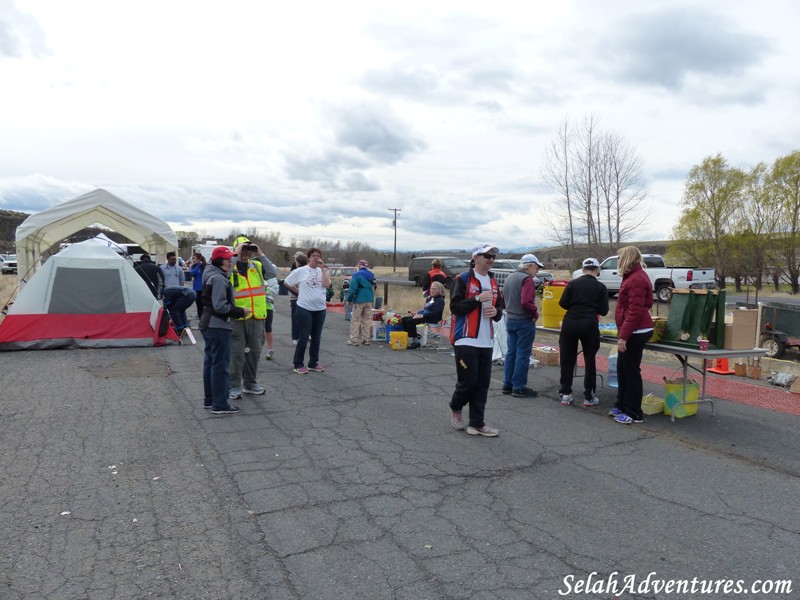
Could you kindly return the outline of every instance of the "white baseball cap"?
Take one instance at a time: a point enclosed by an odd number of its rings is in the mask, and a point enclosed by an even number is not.
[[[544,267],[545,265],[539,261],[535,255],[531,254],[525,254],[520,260],[520,265],[531,264],[535,264],[540,267]]]
[[[600,264],[597,259],[593,258],[587,258],[583,261],[582,266],[584,268],[599,268]]]
[[[475,246],[472,250],[472,256],[473,258],[478,255],[487,253],[494,254],[500,253],[497,247],[487,243],[482,243]]]

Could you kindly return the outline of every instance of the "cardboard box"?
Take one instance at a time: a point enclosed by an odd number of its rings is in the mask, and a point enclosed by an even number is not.
[[[759,310],[755,309],[748,309],[746,310],[736,310],[732,311],[732,324],[735,325],[752,327],[754,331],[757,324]]]
[[[748,325],[736,325],[726,323],[725,327],[723,348],[732,350],[741,349],[750,349],[756,347],[756,324]]]
[[[559,365],[559,350],[547,350],[540,348],[533,348],[533,357],[543,366],[555,366]]]

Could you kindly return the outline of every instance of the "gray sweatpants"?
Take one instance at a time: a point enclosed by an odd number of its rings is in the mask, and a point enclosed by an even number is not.
[[[251,318],[244,320],[235,320],[230,322],[233,326],[232,334],[230,368],[230,388],[241,388],[243,382],[245,387],[251,387],[257,384],[257,375],[260,357],[265,338],[264,320]],[[245,352],[245,348],[249,348],[249,352]]]

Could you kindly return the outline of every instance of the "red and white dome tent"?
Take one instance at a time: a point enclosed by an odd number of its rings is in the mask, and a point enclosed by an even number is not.
[[[31,277],[24,274],[39,258],[40,254],[66,237],[88,225],[99,223],[110,226],[138,243],[146,249],[154,249],[160,253],[177,248],[176,237],[167,224],[162,221],[158,235],[163,239],[153,245],[146,240],[154,234],[147,224],[155,218],[103,190],[95,191],[32,216],[19,227],[17,233],[18,250],[26,248],[27,267],[18,266],[20,281],[28,280],[0,325],[0,350],[45,349],[68,347],[110,347],[155,346],[178,340],[173,330],[166,326],[166,316],[159,301],[155,299],[144,281],[135,271],[130,263],[110,248],[90,241],[74,244],[49,258]],[[147,216],[147,221],[134,222],[138,212]],[[49,221],[41,216],[49,212],[58,219]],[[37,228],[25,227],[33,218],[37,221]],[[81,214],[70,212],[70,205]],[[164,233],[170,234],[171,240],[164,239]]]

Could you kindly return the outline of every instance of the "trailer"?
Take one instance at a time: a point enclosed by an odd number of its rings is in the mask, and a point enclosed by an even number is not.
[[[200,253],[205,257],[206,261],[210,263],[213,250],[222,245],[215,241],[209,240],[199,244],[192,246],[192,254],[196,253]]]
[[[767,356],[773,358],[779,358],[783,356],[787,348],[800,348],[800,305],[774,301],[761,302],[760,308],[761,312],[760,317],[761,328],[760,333],[760,347],[767,349]]]

